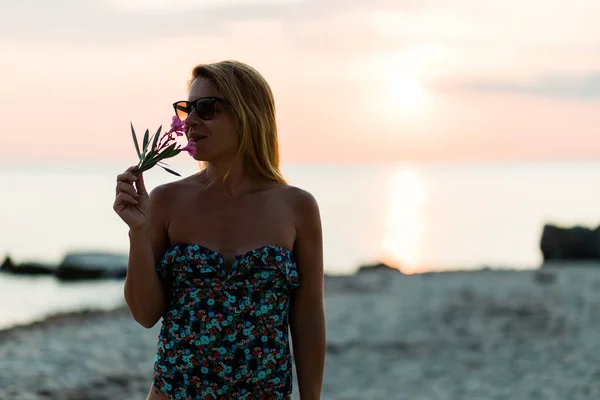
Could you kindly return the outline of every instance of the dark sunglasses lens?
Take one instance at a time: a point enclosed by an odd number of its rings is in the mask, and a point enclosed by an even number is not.
[[[208,120],[212,118],[214,114],[215,104],[214,100],[208,99],[201,99],[196,102],[195,107],[199,117],[204,120]]]
[[[174,105],[174,108],[177,116],[180,120],[184,120],[188,117],[189,113],[189,109],[188,105],[184,102],[179,102]]]

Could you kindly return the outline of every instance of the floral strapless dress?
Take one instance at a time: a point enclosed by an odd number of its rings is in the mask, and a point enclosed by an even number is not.
[[[154,368],[153,385],[171,399],[185,400],[208,399],[226,400],[285,399],[292,392],[292,366],[288,334],[290,293],[300,285],[293,252],[283,247],[271,245],[251,250],[236,257],[229,271],[225,270],[224,257],[219,253],[197,244],[177,244],[166,251],[157,269],[167,295],[168,306],[162,322]]]

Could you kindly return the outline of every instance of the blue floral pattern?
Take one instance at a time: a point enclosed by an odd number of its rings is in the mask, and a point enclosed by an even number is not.
[[[184,400],[207,399],[226,400],[283,399],[292,393],[291,359],[288,334],[289,294],[300,285],[293,252],[283,247],[272,245],[251,250],[236,257],[229,271],[225,270],[223,255],[197,244],[177,244],[166,251],[157,269],[168,296],[168,306],[162,322],[154,370],[153,384],[171,399]]]

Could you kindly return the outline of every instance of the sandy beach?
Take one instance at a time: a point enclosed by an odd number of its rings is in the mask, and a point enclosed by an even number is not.
[[[543,276],[531,271],[498,271],[454,272],[408,276],[384,271],[366,273],[351,277],[328,278],[326,282],[326,306],[328,329],[327,361],[323,400],[393,399],[446,400],[522,399],[559,400],[599,399],[600,393],[600,267],[544,268]],[[33,325],[0,332],[0,400],[56,399],[67,400],[144,399],[149,388],[159,324],[148,330],[136,325],[125,308],[110,312],[91,312],[66,315]]]

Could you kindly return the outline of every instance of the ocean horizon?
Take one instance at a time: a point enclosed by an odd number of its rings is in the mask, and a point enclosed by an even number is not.
[[[535,268],[542,262],[539,241],[544,223],[596,226],[600,220],[600,187],[592,184],[600,172],[600,161],[565,161],[558,162],[393,164],[379,165],[282,165],[282,171],[291,184],[310,191],[319,202],[323,224],[325,271],[331,274],[352,274],[359,266],[382,261],[401,268],[406,272],[439,271],[453,269],[474,269],[490,266],[501,268]],[[115,176],[128,166],[118,162],[58,162],[39,164],[0,164],[0,178],[7,190],[0,213],[0,252],[17,262],[34,261],[55,264],[70,250],[128,252],[127,228],[112,210]],[[144,173],[148,189],[179,178],[157,168]],[[184,176],[195,173],[195,163],[179,159],[170,166]]]

